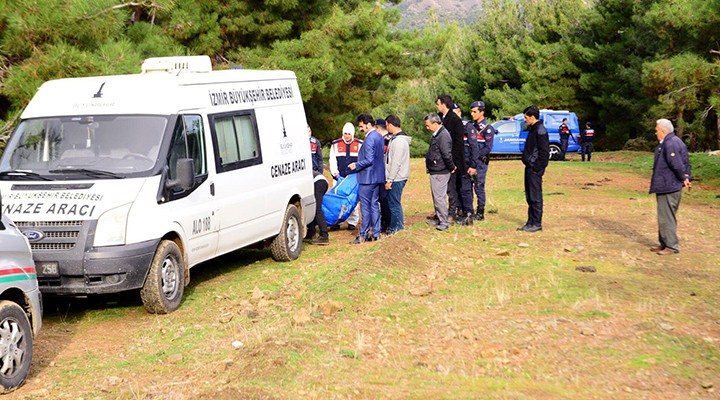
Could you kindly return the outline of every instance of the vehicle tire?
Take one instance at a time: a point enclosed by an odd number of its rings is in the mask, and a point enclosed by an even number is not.
[[[2,393],[12,392],[25,382],[31,365],[32,358],[33,336],[31,325],[25,312],[19,305],[11,301],[0,301],[0,384]]]
[[[550,160],[556,161],[560,159],[561,151],[560,145],[553,143],[552,142],[549,146]]]
[[[270,246],[273,259],[277,261],[290,261],[298,258],[302,250],[303,228],[299,211],[295,205],[290,204],[287,207],[281,229],[279,233],[272,242]]]
[[[181,252],[178,246],[174,241],[168,240],[162,240],[159,245],[153,258],[150,268],[144,284],[140,291],[142,301],[144,306],[149,313],[158,314],[165,314],[174,311],[179,307],[183,297],[185,282],[185,263]]]

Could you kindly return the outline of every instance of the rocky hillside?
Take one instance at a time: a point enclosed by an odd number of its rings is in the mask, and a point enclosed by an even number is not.
[[[481,2],[477,0],[459,0],[455,1],[447,0],[405,0],[400,4],[393,7],[399,9],[401,16],[401,20],[397,27],[401,29],[408,29],[422,27],[433,15],[442,23],[456,21],[468,23],[473,23],[481,11]]]

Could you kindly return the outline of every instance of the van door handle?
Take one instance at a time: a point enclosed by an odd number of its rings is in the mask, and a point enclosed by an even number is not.
[[[210,186],[210,192],[213,197],[215,194],[215,188],[214,183],[211,183]]]

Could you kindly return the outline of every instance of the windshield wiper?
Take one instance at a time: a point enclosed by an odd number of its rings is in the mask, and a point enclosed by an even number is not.
[[[50,181],[54,179],[46,177],[34,172],[27,170],[9,170],[7,171],[1,171],[0,176],[14,177],[16,176],[23,177],[27,177],[35,179]]]
[[[71,173],[81,173],[85,174],[89,176],[98,177],[108,177],[116,179],[124,179],[125,177],[116,173],[108,171],[92,169],[80,168],[64,168],[60,169],[55,169],[47,171],[50,173],[62,174]]]

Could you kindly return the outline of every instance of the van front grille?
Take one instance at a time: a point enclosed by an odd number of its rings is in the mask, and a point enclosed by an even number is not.
[[[41,234],[41,238],[30,242],[32,251],[69,251],[75,248],[80,237],[80,232],[83,226],[83,221],[16,221],[15,223],[21,231],[28,232],[32,231]]]

